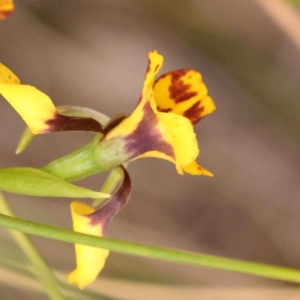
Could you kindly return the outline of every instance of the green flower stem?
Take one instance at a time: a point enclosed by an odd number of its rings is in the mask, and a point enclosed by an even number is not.
[[[35,275],[42,285],[49,298],[53,300],[63,300],[65,299],[60,290],[59,283],[51,270],[31,241],[24,233],[18,231],[10,230],[11,233],[20,247],[26,255],[31,262],[34,267],[34,271]],[[10,208],[6,202],[4,196],[0,191],[0,212],[8,216],[13,219],[13,214]]]
[[[113,169],[109,174],[100,191],[108,194],[112,194],[116,187],[121,177],[119,172],[118,169]],[[108,199],[102,198],[97,198],[99,199],[95,199],[92,204],[93,207],[96,207],[102,203],[104,201]],[[108,192],[103,192],[106,191]]]
[[[109,174],[100,191],[104,193],[111,194],[113,193],[119,183],[121,178],[122,178],[123,171],[120,170],[120,168],[116,168],[112,170],[111,170]],[[97,207],[98,205],[102,204],[102,202],[108,200],[105,198],[99,198],[94,200],[92,205],[93,207]],[[122,165],[126,168],[130,164],[128,163]]]
[[[41,168],[42,170],[47,172],[60,178],[71,182],[80,180],[92,175],[112,169],[122,164],[128,160],[128,154],[127,154],[121,150],[124,149],[124,143],[122,139],[108,140],[109,141],[103,140],[101,142],[98,134],[92,142],[72,153],[58,159]]]
[[[299,270],[263,264],[247,262],[231,259],[197,253],[146,245],[109,238],[104,238],[88,235],[37,223],[24,220],[0,214],[0,225],[8,228],[26,233],[71,243],[78,243],[91,246],[103,248],[122,253],[174,262],[198,266],[214,268],[259,276],[291,282],[300,283],[300,272]]]

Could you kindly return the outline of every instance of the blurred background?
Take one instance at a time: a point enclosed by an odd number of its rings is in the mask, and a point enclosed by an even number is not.
[[[264,263],[300,268],[300,187],[300,100],[300,21],[298,1],[270,0],[241,1],[237,0],[136,1],[80,0],[24,0],[15,2],[15,12],[6,20],[0,23],[0,60],[17,74],[23,82],[33,85],[48,94],[56,105],[70,104],[90,107],[112,116],[119,112],[131,113],[139,98],[147,64],[147,53],[153,49],[164,55],[166,61],[160,74],[180,68],[193,68],[201,72],[210,94],[218,109],[198,124],[196,130],[201,152],[198,162],[216,175],[212,178],[178,175],[173,165],[165,161],[146,159],[133,162],[129,168],[133,184],[133,193],[130,201],[109,226],[108,236],[133,241]],[[111,253],[106,266],[96,282],[79,295],[84,299],[282,299],[296,299],[298,291],[295,285],[222,271],[174,264]],[[17,157],[14,152],[25,124],[7,103],[1,98],[0,139],[0,167],[25,166],[39,167],[82,146],[92,139],[93,135],[85,133],[59,133],[36,137],[28,149]],[[1,299],[48,299],[22,267],[29,264],[5,228],[1,230],[0,291]],[[69,207],[70,199],[42,199],[6,194],[16,215],[22,218],[71,229]],[[33,237],[34,242],[62,281],[66,282],[65,274],[75,267],[74,245]],[[79,183],[94,189],[99,189],[104,178],[102,174]]]

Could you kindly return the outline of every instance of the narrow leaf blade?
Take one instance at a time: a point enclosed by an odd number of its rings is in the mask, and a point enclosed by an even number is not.
[[[0,190],[18,194],[47,197],[57,197],[80,198],[96,198],[100,197],[109,198],[109,194],[98,192],[74,185],[44,171],[38,169],[23,167],[25,168],[14,168],[0,169]]]

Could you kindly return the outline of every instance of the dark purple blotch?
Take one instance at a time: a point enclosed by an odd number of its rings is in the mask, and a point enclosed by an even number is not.
[[[95,226],[101,224],[102,226],[102,234],[105,235],[106,228],[109,222],[118,211],[126,204],[129,199],[131,191],[131,180],[129,175],[126,169],[122,166],[119,166],[122,170],[124,175],[122,184],[118,190],[107,204],[106,204],[101,208],[93,213],[87,216],[90,220],[90,225]]]
[[[200,121],[202,119],[201,116],[205,108],[200,106],[201,101],[199,100],[192,106],[187,110],[185,111],[183,115],[189,119],[192,123],[194,125]]]
[[[55,117],[52,119],[45,122],[49,127],[46,131],[47,132],[68,131],[84,131],[99,132],[103,132],[102,126],[95,120],[91,118],[78,117],[66,116],[56,113]]]
[[[125,151],[130,154],[130,159],[136,157],[145,153],[149,151],[156,151],[161,152],[175,159],[174,151],[171,145],[165,141],[156,126],[157,126],[158,120],[150,105],[150,102],[147,102],[143,109],[143,116],[140,122],[137,127],[132,133],[125,137]]]

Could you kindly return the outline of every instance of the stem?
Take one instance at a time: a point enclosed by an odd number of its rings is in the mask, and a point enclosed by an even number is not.
[[[124,143],[122,139],[108,140],[109,141],[104,140],[100,141],[99,135],[97,135],[92,142],[72,153],[58,159],[41,168],[43,170],[62,179],[72,182],[73,181],[77,181],[98,173],[110,170],[120,165],[129,159],[128,154],[123,151],[124,147]]]
[[[22,250],[26,255],[31,262],[34,267],[35,275],[40,282],[43,286],[45,291],[51,300],[64,300],[64,297],[60,291],[59,287],[59,283],[45,261],[40,254],[31,241],[28,236],[21,232],[12,230],[9,230],[15,239],[17,243]],[[0,191],[0,212],[13,218],[13,214],[4,197]]]
[[[97,163],[93,157],[93,151],[96,144],[94,139],[92,142],[81,148],[67,155],[56,160],[41,168],[43,170],[62,179],[70,181],[75,181],[81,179],[83,174],[90,176],[98,172],[99,172],[99,167]]]
[[[119,182],[122,176],[118,168],[112,170],[111,171],[103,185],[101,189],[101,192],[109,194],[112,194]],[[107,198],[99,198],[94,200],[92,206],[95,207],[96,207],[102,203],[102,202],[107,200]]]
[[[108,249],[117,252],[139,256],[186,264],[220,269],[270,278],[292,282],[300,283],[300,272],[299,270],[263,264],[247,262],[231,259],[197,253],[146,245],[109,238],[103,238],[75,232],[68,230],[15,218],[0,214],[0,225],[12,229],[35,235],[75,244],[75,243]]]

